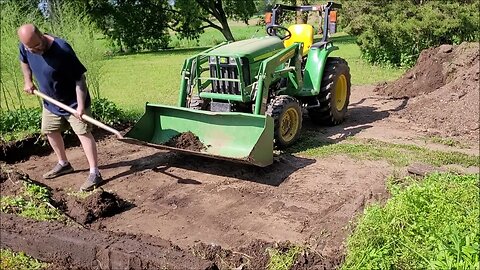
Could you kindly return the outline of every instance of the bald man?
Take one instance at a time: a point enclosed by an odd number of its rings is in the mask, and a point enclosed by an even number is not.
[[[78,59],[74,51],[66,41],[48,34],[44,34],[35,26],[31,24],[24,24],[18,30],[18,36],[21,43],[19,47],[20,51],[20,63],[24,78],[24,90],[31,95],[37,88],[32,79],[33,73],[41,92],[75,109],[76,113],[72,115],[66,111],[46,101],[43,102],[42,123],[41,130],[46,136],[57,157],[58,161],[54,168],[43,175],[44,179],[50,179],[75,171],[67,158],[61,132],[67,129],[70,125],[79,138],[88,161],[90,168],[90,173],[80,190],[85,191],[92,190],[102,182],[102,178],[98,168],[98,162],[96,142],[91,132],[92,126],[82,120],[82,116],[89,113],[89,107],[91,102],[84,76],[86,69]]]

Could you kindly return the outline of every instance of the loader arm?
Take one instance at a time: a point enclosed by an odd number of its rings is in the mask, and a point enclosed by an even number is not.
[[[258,80],[255,95],[255,109],[254,114],[261,115],[265,115],[269,92],[269,87],[272,81],[278,78],[284,77],[286,76],[299,87],[303,86],[300,63],[301,63],[301,59],[302,43],[296,43],[284,49],[278,53],[262,62],[257,76]],[[285,68],[279,69],[277,68],[290,60],[294,62]]]

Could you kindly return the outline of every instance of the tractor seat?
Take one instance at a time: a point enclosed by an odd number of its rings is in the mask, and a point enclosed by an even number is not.
[[[303,56],[307,55],[310,48],[313,42],[314,31],[313,26],[312,26],[308,24],[296,24],[289,26],[288,29],[291,33],[292,34],[290,38],[285,40],[284,41],[284,46],[287,47],[292,45],[292,44],[300,42],[303,43],[303,49],[302,56]]]

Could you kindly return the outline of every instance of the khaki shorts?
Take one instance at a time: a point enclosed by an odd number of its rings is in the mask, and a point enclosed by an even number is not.
[[[60,132],[68,130],[70,124],[76,135],[81,135],[89,133],[92,129],[92,125],[87,122],[82,121],[77,118],[73,115],[61,116],[56,115],[47,110],[48,109],[43,108],[42,116],[41,131],[44,134],[46,134],[59,131]],[[90,109],[86,109],[85,115],[91,116]]]

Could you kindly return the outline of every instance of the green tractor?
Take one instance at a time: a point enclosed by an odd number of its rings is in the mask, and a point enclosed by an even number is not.
[[[315,124],[336,125],[344,120],[349,102],[351,84],[348,64],[344,59],[336,57],[328,57],[331,52],[338,49],[328,39],[329,26],[332,16],[341,5],[329,1],[327,4],[318,6],[293,6],[277,5],[273,8],[269,22],[266,28],[267,36],[228,43],[223,43],[185,60],[181,73],[181,84],[179,94],[178,106],[169,106],[147,103],[145,114],[125,136],[125,140],[129,142],[198,155],[249,163],[259,166],[266,166],[272,164],[274,145],[279,148],[288,147],[298,139],[301,131],[304,112],[308,112],[309,117]],[[314,42],[314,27],[308,24],[294,24],[287,28],[277,23],[285,11],[314,11],[323,17],[323,38]],[[167,146],[168,142],[174,137],[185,132],[193,132],[205,147],[198,151]]]

